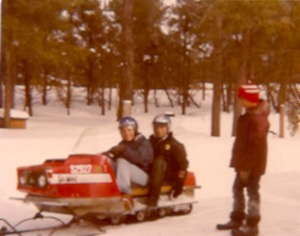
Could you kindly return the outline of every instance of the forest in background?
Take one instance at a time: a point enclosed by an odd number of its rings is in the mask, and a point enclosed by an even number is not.
[[[58,97],[69,113],[75,95],[72,91],[73,87],[84,87],[86,91],[86,104],[98,103],[102,116],[112,105],[112,88],[118,88],[120,100],[118,118],[122,117],[122,102],[128,100],[134,101],[134,95],[139,94],[143,96],[144,104],[144,111],[148,112],[149,90],[163,89],[169,98],[170,106],[180,106],[183,116],[190,105],[200,107],[201,101],[194,100],[193,91],[200,90],[205,100],[205,82],[213,83],[212,125],[211,130],[212,137],[220,134],[220,113],[234,111],[233,131],[234,135],[235,121],[241,111],[241,107],[235,101],[235,89],[241,84],[251,80],[265,88],[268,99],[277,112],[281,104],[288,104],[294,111],[298,111],[300,98],[299,86],[300,80],[300,2],[287,0],[262,0],[258,1],[240,0],[178,0],[175,5],[165,5],[162,0],[45,0],[2,0],[1,23],[1,50],[0,107],[5,109],[5,125],[9,127],[9,110],[14,107],[15,85],[24,85],[24,106],[32,117],[34,115],[33,90],[38,90],[42,102],[46,107],[48,99],[47,93],[51,87],[55,89]],[[178,98],[176,104],[171,97],[175,93]]]

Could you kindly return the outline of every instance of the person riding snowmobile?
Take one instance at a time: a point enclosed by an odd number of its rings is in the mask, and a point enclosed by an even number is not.
[[[171,119],[166,115],[162,114],[156,116],[153,120],[152,124],[153,126],[153,133],[149,139],[154,151],[154,160],[150,174],[148,206],[151,207],[156,207],[158,203],[160,192],[162,186],[166,181],[172,185],[172,190],[171,195],[175,198],[179,196],[182,192],[184,182],[186,177],[188,165],[187,154],[184,145],[174,138],[173,134],[170,130],[171,124]]]
[[[151,145],[148,140],[145,136],[138,132],[138,123],[134,118],[130,117],[122,117],[119,122],[119,128],[122,140],[119,144],[113,147],[103,154],[107,155],[113,160],[115,167],[116,177],[117,183],[121,192],[127,194],[131,194],[131,183],[133,183],[142,186],[147,186],[149,177],[148,173],[150,169],[150,166],[153,160],[153,151]]]

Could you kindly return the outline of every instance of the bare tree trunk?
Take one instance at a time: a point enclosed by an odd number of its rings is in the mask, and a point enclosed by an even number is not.
[[[119,120],[124,114],[124,110],[123,108],[124,104],[131,104],[132,98],[134,75],[134,48],[133,41],[132,28],[133,0],[124,0],[123,3],[122,26],[123,51],[123,66],[122,77],[120,83],[120,100],[117,118]],[[127,107],[125,111],[131,113],[131,107],[129,108]],[[128,115],[130,114],[125,114]]]
[[[188,105],[189,84],[190,76],[190,56],[187,48],[189,43],[188,41],[188,37],[189,25],[190,23],[188,18],[187,17],[184,19],[183,36],[184,34],[183,44],[184,42],[183,51],[183,68],[181,69],[182,73],[181,80],[181,88],[179,88],[182,92],[182,105],[181,103],[182,109],[182,114],[185,115],[186,113],[186,108]]]
[[[25,89],[25,108],[28,112],[31,117],[33,114],[32,104],[31,87],[30,83],[31,81],[31,75],[30,71],[31,71],[30,65],[28,61],[29,60],[24,60],[24,71]]]
[[[9,48],[5,48],[5,55],[4,64],[6,67],[4,79],[5,85],[5,94],[4,113],[4,127],[7,128],[11,128],[11,120],[10,111],[12,107],[12,102],[11,98],[12,86],[10,78],[11,78],[11,67],[12,69],[11,62],[11,51]]]
[[[277,110],[279,113],[280,109],[279,106],[282,104],[284,104],[286,100],[287,89],[287,85],[286,80],[282,80],[280,83],[280,87],[279,91],[278,100],[277,102],[278,106]]]
[[[104,79],[101,79],[100,84],[101,84],[100,88],[100,92],[101,112],[102,115],[105,115],[105,109],[106,111],[105,106],[105,83]]]
[[[111,75],[107,77],[108,81],[108,90],[109,88],[108,95],[108,110],[110,111],[112,108],[112,77]],[[112,70],[111,67],[111,62],[107,62],[109,63],[108,66],[108,70],[112,71],[110,70]]]
[[[144,64],[145,68],[144,83],[144,94],[143,92],[144,98],[144,112],[147,113],[148,113],[148,99],[150,87],[150,83],[148,74],[149,70],[149,65],[147,61]]]
[[[202,100],[205,100],[206,98],[205,94],[206,92],[206,84],[204,80],[202,83]]]
[[[236,80],[235,95],[235,100],[234,113],[232,131],[232,136],[235,136],[236,132],[236,127],[237,121],[242,112],[242,108],[241,104],[237,101],[237,90],[240,86],[246,82],[247,70],[247,66],[249,62],[250,57],[249,53],[250,47],[250,35],[251,31],[250,29],[246,29],[243,36],[243,42],[241,42],[240,57],[240,61]]]
[[[72,87],[73,73],[72,69],[67,68],[65,74],[64,78],[66,79],[66,85],[64,82],[59,84],[59,86],[56,86],[57,90],[57,94],[60,99],[63,103],[66,108],[67,112],[67,115],[70,115],[70,111],[72,100]]]
[[[186,113],[186,109],[189,104],[189,85],[190,75],[189,71],[190,69],[189,56],[185,54],[187,54],[187,52],[185,52],[184,55],[184,64],[185,66],[183,68],[184,71],[183,72],[181,88],[182,94],[182,105],[181,103],[182,109],[182,114],[185,115]]]
[[[174,107],[174,104],[172,99],[169,93],[167,88],[164,83],[161,77],[160,76],[158,77],[163,88],[165,92],[170,103],[171,107]]]
[[[4,69],[4,77],[3,75],[5,87],[4,96],[4,127],[7,128],[11,128],[11,118],[10,111],[12,107],[12,92],[13,88],[12,83],[11,77],[12,79],[12,69],[13,65],[12,58],[12,47],[11,43],[12,41],[12,37],[11,32],[5,31],[5,28],[7,31],[7,25],[2,25],[1,26],[1,33],[2,39],[1,46],[2,44],[2,49],[1,53],[3,53],[3,62],[2,69]],[[2,3],[2,16],[9,14],[9,1],[7,0],[3,0]],[[3,39],[6,33],[7,40]],[[2,24],[5,24],[5,22],[2,22]]]
[[[211,136],[215,136],[216,137],[220,136],[220,127],[221,105],[221,100],[222,72],[222,17],[221,15],[217,15],[216,17],[215,15],[216,36],[215,45],[215,53],[214,57],[215,61],[215,73],[214,77],[213,98],[212,113],[211,132]]]
[[[67,88],[66,101],[67,115],[70,115],[71,102],[72,98],[72,94],[71,89],[73,88],[71,88],[73,72],[71,68],[71,70],[70,73],[67,78],[68,79],[67,82]]]
[[[3,61],[4,56],[3,49],[4,48],[3,41],[3,35],[4,31],[2,25],[3,25],[2,18],[3,12],[3,8],[4,7],[2,6],[6,4],[6,0],[2,0],[3,4],[1,2],[0,5],[0,11],[1,9],[0,20],[1,31],[0,36],[0,108],[4,107],[3,106],[3,100],[4,102],[3,93],[3,86],[2,88],[3,82],[3,68],[4,70]]]
[[[290,87],[291,92],[293,95],[295,99],[298,103],[299,105],[300,101],[300,90],[298,90],[295,83],[293,84],[291,84]]]
[[[228,84],[227,91],[227,98],[228,108],[228,112],[230,112],[230,107],[233,103],[233,85],[230,81]]]
[[[110,82],[109,87],[108,102],[108,110],[111,110],[112,104],[112,86]]]
[[[2,25],[2,11],[3,13],[2,9],[3,9],[1,4],[0,2],[0,7],[1,11],[0,18],[1,16],[0,21],[1,30],[0,37],[0,108],[4,107],[3,106],[3,86],[2,88],[3,82],[3,68],[4,70],[3,61],[3,45],[3,36],[2,36],[4,32]],[[5,2],[2,4],[6,4],[6,0],[2,1]]]
[[[147,113],[148,113],[148,102],[149,90],[148,89],[144,89],[144,112]]]
[[[3,56],[2,56],[3,54],[2,47],[3,49],[2,44],[2,39],[1,37],[2,33],[1,31],[0,38],[0,48],[1,46],[0,51],[0,109],[3,108],[3,100],[4,102],[3,95],[3,86],[2,88],[3,82]]]
[[[223,84],[222,89],[223,105],[223,111],[229,113],[230,111],[230,106],[232,103],[232,84],[228,82],[225,84]]]
[[[3,73],[2,75],[2,71],[0,68],[0,108],[4,107],[3,106],[3,94],[2,83],[2,79]],[[3,63],[1,62],[0,62],[1,64]]]
[[[285,111],[285,107],[284,104],[280,104],[279,107],[280,118],[279,125],[279,136],[280,138],[284,138],[285,134],[284,129],[285,124],[284,126]]]
[[[275,110],[279,107],[277,105],[275,99],[273,95],[273,90],[274,90],[271,86],[269,82],[267,85],[267,98],[269,102]]]
[[[202,107],[201,106],[201,102],[200,105],[195,101],[194,97],[190,94],[189,94],[188,98],[189,96],[189,101],[190,101],[198,108]]]
[[[93,102],[94,98],[95,86],[94,81],[93,64],[92,62],[88,60],[87,65],[88,63],[87,75],[88,79],[87,88],[87,105],[91,105]]]
[[[157,96],[157,90],[158,89],[154,88],[154,95],[155,107],[159,107],[159,104]]]
[[[42,103],[43,105],[47,105],[47,92],[48,80],[47,76],[48,78],[48,72],[46,68],[44,68],[44,73],[43,77],[44,77],[42,93]]]
[[[227,90],[226,86],[225,88],[223,87],[227,85],[225,84],[223,84],[221,90],[222,99],[223,109],[221,110],[229,112],[228,111],[228,106],[226,94],[227,94]]]

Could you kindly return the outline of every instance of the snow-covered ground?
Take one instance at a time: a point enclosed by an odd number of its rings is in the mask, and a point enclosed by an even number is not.
[[[220,232],[215,229],[216,223],[227,221],[232,202],[231,189],[234,175],[233,170],[228,168],[233,140],[231,134],[232,114],[222,113],[222,132],[221,137],[210,137],[210,97],[206,101],[202,101],[202,109],[188,108],[185,116],[181,115],[180,108],[173,108],[163,105],[159,108],[150,107],[150,113],[144,114],[142,106],[139,102],[134,106],[133,115],[139,123],[140,131],[147,136],[151,134],[151,121],[156,114],[167,111],[172,111],[176,114],[172,119],[172,129],[176,137],[183,142],[186,146],[190,163],[190,170],[195,172],[198,184],[203,187],[196,192],[197,203],[190,215],[166,217],[155,221],[106,227],[107,234],[111,236],[129,235],[158,236],[184,235],[193,236],[229,236],[230,232]],[[120,139],[115,120],[115,110],[108,111],[106,116],[101,116],[99,107],[95,106],[87,107],[79,102],[74,103],[71,112],[71,116],[67,116],[64,108],[53,101],[46,107],[42,106],[36,100],[34,108],[35,116],[30,118],[27,122],[27,128],[18,130],[0,129],[0,218],[4,218],[14,224],[20,220],[34,215],[37,211],[33,205],[10,199],[10,197],[24,197],[24,194],[16,191],[16,167],[38,164],[49,158],[62,158],[75,151],[74,146],[78,138],[83,132],[89,137],[93,147],[92,152],[101,152],[116,144]],[[262,220],[260,226],[260,236],[300,236],[300,133],[292,138],[286,130],[286,136],[283,140],[273,134],[269,134],[269,156],[267,172],[261,183],[261,202]],[[93,235],[102,234],[94,227],[83,223],[79,225],[74,225],[70,228],[57,231],[52,235]],[[270,119],[272,131],[278,132],[279,115],[272,113]],[[46,226],[50,222],[37,220],[33,225],[40,226]],[[49,235],[47,231],[31,233],[25,235]],[[61,215],[55,215],[66,221],[71,217]],[[4,225],[0,220],[0,227]],[[28,222],[23,226],[32,224]]]

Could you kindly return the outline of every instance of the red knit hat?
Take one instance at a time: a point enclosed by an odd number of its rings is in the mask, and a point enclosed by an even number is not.
[[[248,81],[247,84],[241,85],[238,91],[238,97],[240,97],[245,99],[249,101],[254,103],[258,103],[259,101],[259,90],[258,86],[254,84],[250,81]]]

